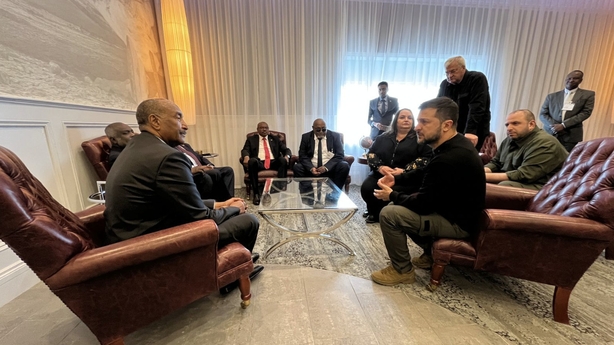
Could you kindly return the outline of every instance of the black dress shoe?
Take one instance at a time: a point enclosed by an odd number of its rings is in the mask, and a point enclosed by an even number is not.
[[[259,260],[260,256],[260,254],[258,253],[253,253],[251,254],[252,260],[252,262],[255,263]]]
[[[239,285],[238,280],[237,280],[225,286],[220,289],[220,294],[225,295],[231,292],[236,289]],[[249,274],[250,281],[252,280],[262,272],[264,268],[262,265],[255,265],[253,271]]]
[[[375,223],[379,221],[378,218],[373,215],[369,215],[366,219],[366,223]]]
[[[260,196],[257,194],[255,194],[253,200],[253,204],[255,205],[259,205],[260,203]]]
[[[369,216],[369,212],[367,211],[365,211],[362,215],[362,217],[366,218],[367,217]]]

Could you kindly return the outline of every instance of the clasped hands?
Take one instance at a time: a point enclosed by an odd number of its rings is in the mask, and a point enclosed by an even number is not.
[[[215,202],[214,207],[214,209],[218,209],[228,207],[236,207],[240,209],[240,214],[242,214],[246,212],[247,207],[247,203],[241,198],[235,197],[233,197],[223,202]]]
[[[210,165],[202,165],[200,166],[195,166],[191,168],[191,172],[194,174],[199,172],[203,172],[208,171],[214,169],[214,166]]]
[[[328,169],[324,166],[322,166],[317,168],[315,167],[311,168],[310,172],[315,176],[318,176],[326,172],[327,170]]]
[[[383,177],[378,180],[377,185],[382,189],[375,189],[373,195],[378,199],[385,201],[389,201],[391,192],[395,182],[393,174],[388,173]]]

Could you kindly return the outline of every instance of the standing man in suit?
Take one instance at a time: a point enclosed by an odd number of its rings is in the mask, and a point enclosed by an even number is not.
[[[217,167],[201,154],[196,153],[190,145],[187,142],[176,147],[176,148],[187,156],[192,164],[192,170],[193,174],[196,174],[195,170],[199,170],[211,178],[211,185],[210,196],[217,201],[223,201],[234,197],[234,170],[230,167]],[[201,193],[201,197],[205,194],[206,197],[207,193]]]
[[[465,59],[461,56],[457,56],[448,59],[444,64],[446,79],[441,82],[438,97],[444,96],[453,100],[459,106],[459,114],[457,126],[457,131],[462,134],[470,140],[479,152],[486,137],[489,136],[491,115],[490,110],[490,98],[488,82],[486,77],[483,73],[476,71],[466,71]]]
[[[184,137],[187,127],[181,111],[177,105],[166,99],[149,99],[141,103],[137,109],[136,116],[141,134],[130,140],[116,162],[116,166],[109,173],[106,185],[106,208],[104,213],[107,242],[114,243],[175,226],[203,219],[214,219],[219,229],[218,248],[223,247],[232,242],[239,242],[251,252],[255,244],[259,228],[259,221],[254,215],[246,213],[246,204],[241,198],[232,198],[224,202],[214,202],[214,200],[202,200],[193,180],[190,163],[184,154],[177,150],[176,146],[184,143]],[[262,270],[262,266],[257,266],[251,276],[254,276]]]
[[[344,148],[340,134],[327,129],[324,120],[319,118],[315,120],[312,126],[313,130],[302,135],[299,151],[299,162],[293,166],[294,177],[330,177],[336,186],[342,189],[348,176],[350,167],[344,159]]]
[[[111,168],[115,161],[126,145],[135,134],[133,129],[125,123],[120,122],[116,122],[108,125],[105,129],[105,133],[107,137],[108,137],[112,144],[107,160],[110,168]]]
[[[379,95],[380,96],[370,101],[369,109],[368,122],[371,128],[370,136],[373,140],[378,136],[386,131],[392,121],[394,114],[398,111],[399,107],[397,98],[389,97],[387,94],[388,88],[388,84],[385,80],[378,84]]]
[[[291,155],[291,150],[287,148],[285,144],[280,141],[278,137],[269,135],[269,125],[265,122],[259,122],[257,128],[258,135],[251,136],[247,139],[241,152],[243,159],[242,164],[246,166],[250,177],[251,188],[254,192],[253,205],[260,205],[260,192],[258,188],[258,172],[262,170],[277,170],[279,179],[287,177],[287,168]]]
[[[539,117],[544,126],[543,129],[550,134],[554,135],[569,153],[577,143],[583,140],[583,121],[590,117],[594,108],[595,96],[595,92],[590,90],[579,89],[579,86],[583,80],[583,72],[579,70],[574,70],[568,74],[565,80],[565,89],[548,95],[547,96],[542,106]]]

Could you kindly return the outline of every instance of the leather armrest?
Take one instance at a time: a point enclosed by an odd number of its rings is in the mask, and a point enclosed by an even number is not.
[[[354,156],[350,155],[345,155],[344,157],[344,161],[346,161],[350,167],[352,167],[350,166],[354,163],[355,159]]]
[[[600,241],[611,241],[614,237],[614,231],[604,224],[587,219],[544,214],[511,210],[488,209],[483,211],[480,228],[481,228],[480,239],[487,235],[490,230],[515,232],[515,236],[520,236],[520,233],[528,233],[550,235],[561,237],[569,237]]]
[[[539,191],[527,189],[496,185],[487,183],[486,185],[485,208],[490,209],[524,210],[526,210],[529,203],[537,193]]]
[[[90,235],[96,244],[99,245],[104,242],[105,234],[105,222],[104,215],[105,205],[97,205],[75,213],[75,214],[85,225]]]
[[[137,265],[164,257],[201,247],[210,246],[217,254],[217,245],[219,234],[216,224],[213,220],[201,220],[133,238],[120,242],[86,251],[77,255],[52,276],[45,281],[50,288],[56,289],[76,284],[110,272]]]

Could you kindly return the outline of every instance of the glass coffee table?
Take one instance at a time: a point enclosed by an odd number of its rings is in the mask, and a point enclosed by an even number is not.
[[[348,196],[344,193],[328,178],[296,178],[292,179],[280,178],[268,178],[265,183],[258,212],[265,220],[277,229],[291,234],[291,236],[281,240],[268,249],[264,257],[265,259],[274,251],[283,245],[294,240],[305,238],[322,238],[334,242],[347,250],[349,255],[355,256],[355,252],[346,244],[334,237],[331,233],[349,220],[357,212],[357,207]],[[285,215],[297,215],[302,216],[302,226],[295,229],[282,225]],[[327,216],[331,221],[324,224],[309,224],[306,217],[310,214],[322,214]]]

